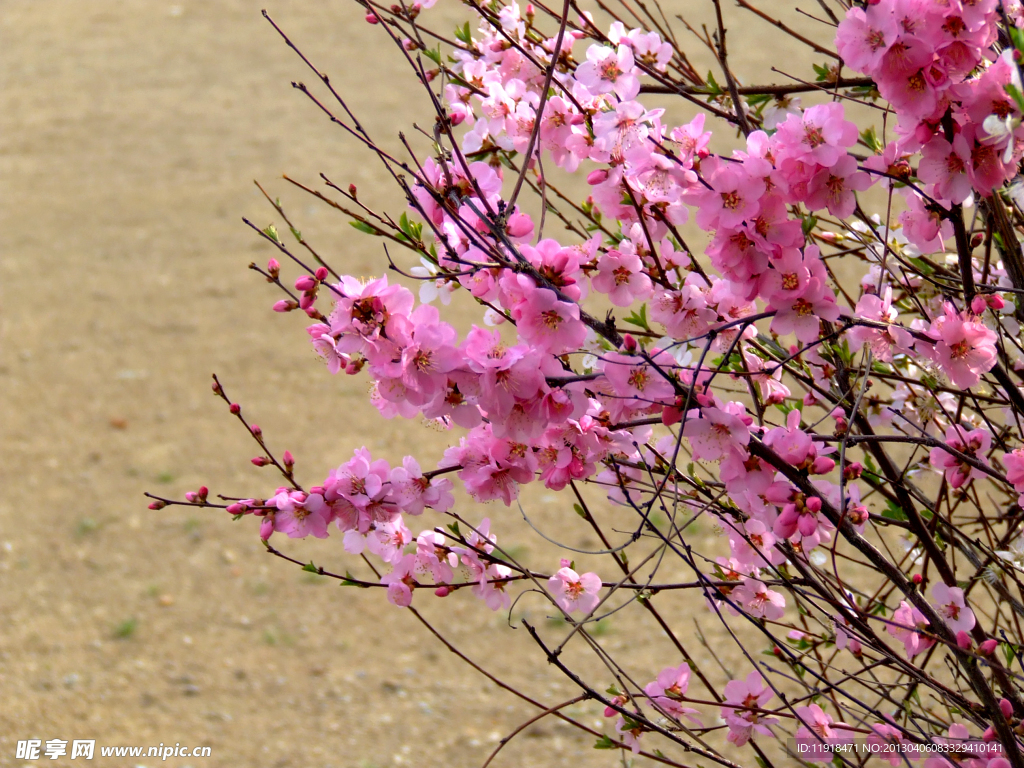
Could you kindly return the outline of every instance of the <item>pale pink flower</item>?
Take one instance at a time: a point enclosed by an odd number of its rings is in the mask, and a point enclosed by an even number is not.
[[[927,630],[930,626],[928,620],[919,609],[905,601],[901,601],[899,608],[895,611],[891,622],[886,625],[887,633],[904,644],[907,657],[911,658],[931,647],[935,643],[934,639],[924,636],[919,630]]]
[[[779,723],[778,719],[754,710],[763,709],[765,705],[774,695],[773,691],[765,685],[763,678],[759,672],[753,670],[744,680],[729,680],[724,689],[725,704],[721,708],[721,714],[729,729],[727,740],[737,746],[743,746],[756,734],[767,736],[773,735],[768,726]]]
[[[580,574],[568,567],[562,567],[548,580],[548,586],[558,606],[567,613],[581,612],[589,615],[600,602],[599,594],[602,584],[599,576],[591,572]]]
[[[944,619],[947,625],[953,633],[968,632],[974,628],[976,621],[973,611],[966,605],[963,588],[951,587],[942,582],[937,582],[931,590],[937,611]]]

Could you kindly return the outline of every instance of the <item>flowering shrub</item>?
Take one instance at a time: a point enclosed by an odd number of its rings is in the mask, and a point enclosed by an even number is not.
[[[1022,331],[1024,201],[1014,181],[1024,149],[1023,10],[1012,0],[835,0],[820,3],[831,36],[810,41],[744,0],[739,5],[827,60],[814,82],[742,86],[729,64],[722,11],[714,0],[718,29],[697,36],[719,63],[719,75],[699,76],[664,16],[641,8],[617,20],[582,12],[568,0],[561,9],[469,1],[475,20],[449,37],[422,25],[428,4],[365,7],[367,20],[395,43],[436,104],[433,156],[399,159],[379,148],[332,88],[339,110],[296,86],[383,162],[409,204],[398,220],[362,205],[354,187],[330,189],[357,229],[411,253],[413,266],[395,256],[390,267],[406,278],[361,280],[334,271],[293,229],[299,248],[270,228],[257,231],[281,253],[259,272],[284,293],[273,309],[309,316],[308,339],[330,374],[365,375],[382,418],[425,418],[451,431],[451,446],[439,457],[407,457],[395,467],[363,448],[308,489],[297,483],[288,451],[279,460],[215,378],[214,389],[261,446],[254,465],[274,468],[285,481],[277,489],[213,501],[205,490],[153,502],[222,508],[239,519],[255,518],[268,551],[302,566],[284,550],[283,539],[341,537],[345,584],[382,588],[393,605],[411,610],[424,599],[477,599],[496,612],[528,592],[565,620],[565,638],[523,620],[540,653],[604,710],[610,725],[602,734],[558,711],[548,711],[599,737],[597,747],[626,749],[670,765],[789,765],[796,745],[830,745],[826,759],[861,765],[870,753],[838,749],[856,739],[894,766],[921,747],[925,766],[1024,767],[1020,575],[1024,565],[1024,341]],[[570,558],[533,571],[498,545],[488,518],[455,508],[456,484],[475,501],[516,508],[521,487],[532,482],[558,492],[603,543],[601,571],[580,573]],[[637,670],[604,653],[592,636],[596,621],[623,608],[650,612],[678,652],[659,670]],[[730,680],[686,647],[662,610],[674,601],[718,619],[747,664]],[[559,656],[569,641],[591,648],[606,667],[605,679],[585,679]],[[644,104],[645,94],[674,95],[701,109],[681,126]],[[479,323],[463,335],[443,318],[456,299],[479,307]],[[721,533],[715,551],[696,551],[692,523],[711,518]],[[607,525],[609,504],[633,514],[633,533],[617,544]],[[582,202],[558,189],[559,174],[585,176],[591,194]],[[712,125],[743,145],[730,153],[712,152]],[[540,198],[539,216],[518,204],[523,192]],[[286,280],[282,260],[299,272]]]

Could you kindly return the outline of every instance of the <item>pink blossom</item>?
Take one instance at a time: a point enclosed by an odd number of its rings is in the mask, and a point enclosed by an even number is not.
[[[936,135],[924,146],[917,173],[923,182],[934,184],[937,195],[953,204],[963,203],[971,194],[971,182],[966,170],[970,161],[970,147],[962,134],[956,134],[951,145],[943,136]]]
[[[858,170],[857,160],[852,155],[843,155],[830,167],[820,169],[809,181],[806,205],[812,210],[827,208],[830,213],[839,218],[849,217],[857,206],[855,192],[866,190],[873,184],[868,174]]]
[[[778,719],[759,712],[774,695],[773,691],[765,685],[760,673],[753,671],[744,680],[729,680],[724,689],[725,704],[721,708],[721,714],[730,729],[726,739],[738,747],[745,745],[756,733],[765,736],[774,736],[768,726],[778,724]]]
[[[843,743],[852,739],[853,733],[848,730],[845,723],[836,722],[815,703],[808,706],[796,708],[795,714],[803,724],[796,730],[795,737],[797,742],[802,744],[817,745],[823,741],[830,744]]]
[[[855,7],[849,10],[837,29],[836,42],[837,50],[848,67],[861,72],[873,73],[881,62],[882,57],[890,45],[895,41],[897,34],[897,26],[888,3],[870,6],[865,10]]]
[[[591,280],[594,290],[607,295],[613,305],[627,308],[637,300],[645,299],[650,295],[652,288],[651,280],[643,271],[643,265],[637,254],[625,253],[615,250],[610,250],[598,259],[598,274]]]
[[[943,471],[947,481],[952,488],[960,488],[972,479],[980,479],[986,476],[983,471],[941,447],[936,447],[931,450],[929,458],[932,466],[936,469]],[[986,454],[991,444],[991,435],[987,429],[981,428],[967,432],[956,426],[949,426],[945,434],[945,442],[950,448],[984,463]]]
[[[661,711],[677,719],[685,716],[699,724],[700,722],[695,716],[697,710],[682,706],[681,701],[685,700],[685,695],[688,687],[691,671],[688,663],[684,662],[677,667],[669,667],[662,670],[658,675],[656,679],[645,686],[645,692]]]
[[[523,338],[537,349],[558,355],[579,349],[586,337],[586,328],[580,320],[579,308],[576,304],[560,301],[551,289],[533,289],[526,294],[523,302],[512,311],[518,322],[518,329]]]
[[[683,428],[683,433],[690,441],[694,458],[703,460],[718,461],[730,455],[745,455],[750,438],[749,427],[752,421],[741,404],[737,403],[732,408],[707,407],[701,408],[697,418],[688,417]]]
[[[745,578],[742,585],[732,589],[731,598],[738,603],[752,616],[775,621],[781,619],[785,612],[786,600],[782,594],[771,590],[761,581],[751,578]]]
[[[997,362],[996,334],[979,321],[956,311],[948,302],[944,307],[943,314],[935,319],[928,330],[928,335],[936,340],[933,355],[934,360],[957,388],[966,389],[977,385],[982,374],[992,369]]]
[[[590,572],[582,574],[578,574],[569,567],[562,567],[548,580],[548,586],[558,606],[567,613],[581,612],[588,615],[596,608],[600,601],[599,593],[602,585],[600,578],[597,574]]]
[[[577,67],[574,74],[576,80],[595,95],[613,92],[623,101],[631,100],[638,94],[640,85],[635,72],[633,53],[629,47],[621,44],[615,49],[602,45],[594,45],[589,46],[586,55],[586,60]]]
[[[966,605],[963,588],[951,587],[942,582],[936,582],[931,591],[937,611],[944,619],[947,625],[953,633],[968,632],[974,628],[976,621],[973,611]]]
[[[904,644],[907,657],[911,658],[933,646],[936,640],[925,636],[916,630],[926,630],[931,626],[922,612],[916,607],[905,601],[901,601],[900,605],[893,615],[892,621],[886,625],[887,632],[896,639]]]
[[[410,554],[404,556],[393,565],[392,571],[381,578],[381,583],[387,585],[387,595],[390,602],[399,607],[407,607],[411,605],[413,588],[417,586],[413,576],[416,557]]]

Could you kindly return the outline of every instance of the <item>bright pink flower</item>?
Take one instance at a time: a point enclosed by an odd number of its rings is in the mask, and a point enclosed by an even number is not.
[[[586,338],[586,328],[580,320],[579,307],[575,304],[560,301],[554,292],[548,289],[535,289],[526,294],[523,303],[514,309],[513,313],[518,322],[518,330],[523,338],[537,349],[557,355],[578,350]]]
[[[267,501],[267,506],[276,506],[278,510],[272,519],[274,531],[284,533],[291,538],[302,538],[311,535],[317,538],[328,538],[327,526],[330,522],[330,509],[324,501],[324,497],[317,493],[310,494],[300,491],[283,489],[278,489],[278,493]]]
[[[792,115],[780,125],[777,132],[773,137],[780,158],[788,159],[830,167],[847,154],[846,149],[857,142],[858,130],[854,123],[846,120],[843,104],[839,102],[830,102],[825,104],[812,106],[805,111],[802,116]]]
[[[819,744],[823,741],[830,744],[843,743],[852,739],[853,733],[848,730],[845,723],[836,722],[815,703],[808,706],[796,708],[795,713],[802,723],[807,725],[801,725],[795,733],[795,737],[798,743],[813,745]]]
[[[830,213],[839,218],[849,217],[853,213],[857,202],[854,192],[868,189],[873,183],[868,174],[859,170],[856,159],[849,154],[839,158],[833,166],[819,170],[811,179],[808,186],[808,193],[805,203],[812,210],[827,208]]]
[[[992,369],[997,362],[996,334],[981,322],[957,312],[949,302],[944,307],[944,313],[933,321],[927,333],[936,341],[932,358],[957,388],[966,389],[975,386],[979,381],[982,374]]]
[[[616,306],[625,307],[632,305],[634,301],[646,299],[650,295],[652,288],[651,280],[643,271],[644,267],[639,257],[634,253],[623,253],[617,250],[611,250],[600,256],[597,263],[599,273],[592,278],[592,285],[595,291],[608,295],[609,300]]]
[[[881,3],[863,10],[856,7],[850,9],[838,28],[836,38],[837,51],[850,68],[865,73],[873,73],[880,64],[883,56],[889,47],[895,40],[898,32],[895,18],[892,14],[888,3]]]
[[[954,204],[962,203],[972,194],[971,182],[966,170],[970,162],[970,148],[967,141],[962,134],[956,134],[951,144],[939,135],[934,136],[923,148],[921,160],[918,167],[918,174],[922,181],[934,185],[937,196]]]
[[[885,329],[869,326],[854,326],[847,333],[852,349],[867,345],[876,359],[885,362],[891,362],[895,353],[910,354],[913,344],[913,338],[910,332],[895,323],[898,313],[892,302],[892,288],[888,285],[881,297],[874,294],[864,294],[858,302],[855,311],[857,317],[886,324]]]
[[[416,558],[413,554],[404,556],[393,565],[392,571],[381,578],[381,583],[387,585],[387,596],[389,601],[398,607],[410,607],[412,600],[412,591],[416,584],[413,574]]]
[[[907,657],[911,658],[934,645],[935,640],[921,634],[918,630],[927,630],[930,626],[929,622],[920,610],[905,601],[901,601],[899,608],[895,612],[891,622],[887,624],[886,631],[893,637],[904,644]]]
[[[596,608],[600,601],[599,593],[602,586],[600,578],[597,574],[591,572],[579,574],[567,567],[562,567],[548,580],[548,586],[558,606],[567,613],[581,612],[588,615]]]
[[[718,461],[730,455],[746,455],[746,447],[749,443],[750,437],[749,427],[752,421],[741,404],[735,403],[733,407],[720,408],[711,406],[701,408],[696,417],[688,416],[682,432],[690,441],[694,458],[699,460]]]
[[[952,488],[960,488],[972,479],[982,479],[987,475],[981,470],[941,447],[936,447],[931,450],[929,458],[931,464],[935,469],[943,471],[947,481]],[[956,426],[948,426],[945,435],[945,442],[949,447],[986,464],[985,456],[991,444],[991,434],[987,429],[981,428],[968,432]]]

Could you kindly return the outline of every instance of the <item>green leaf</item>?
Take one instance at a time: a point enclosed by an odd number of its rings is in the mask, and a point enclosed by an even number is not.
[[[1004,656],[1006,666],[1009,667],[1015,657],[1015,648],[1013,645],[1004,642],[999,644]]]
[[[624,318],[624,321],[647,331],[650,331],[649,322],[647,316],[647,303],[641,305],[639,314],[634,310],[629,317]]]
[[[803,218],[802,227],[803,234],[806,236],[814,229],[818,222],[818,219],[814,216],[809,214]]]
[[[708,86],[712,91],[711,96],[718,96],[723,94],[725,92],[723,90],[716,81],[712,72],[709,70],[707,77]]]
[[[424,49],[423,53],[436,64],[441,67],[441,60],[440,43],[435,51],[435,49]]]
[[[458,522],[455,522],[448,525],[447,528],[457,537],[461,538],[461,533],[459,527]]]
[[[901,522],[907,521],[908,517],[901,507],[891,500],[887,500],[886,508],[881,513],[881,517]]]
[[[350,225],[356,229],[367,234],[376,235],[378,234],[377,230],[372,227],[368,224],[364,222],[360,221],[350,221]]]
[[[454,32],[455,37],[461,42],[468,46],[472,45],[472,36],[468,20],[461,28],[456,28]]]
[[[878,137],[874,127],[872,126],[861,133],[860,136],[861,141],[874,152],[879,153],[884,152],[884,144]]]
[[[274,242],[280,244],[278,233],[275,226],[272,224],[266,227],[262,232]]]
[[[573,507],[574,511],[582,518],[587,519],[587,513],[580,504],[574,504]]]
[[[346,571],[345,577],[339,583],[341,587],[349,586],[353,586],[359,588],[368,588],[367,586],[359,583],[352,576],[349,571]]]
[[[607,735],[602,735],[595,743],[593,749],[616,749],[617,747],[616,743],[611,740]]]
[[[304,565],[302,569],[304,571],[314,573],[319,573],[320,569],[311,561]]]
[[[293,235],[297,241],[302,242],[302,238],[301,233],[299,230],[292,226],[290,226],[290,230]]]

